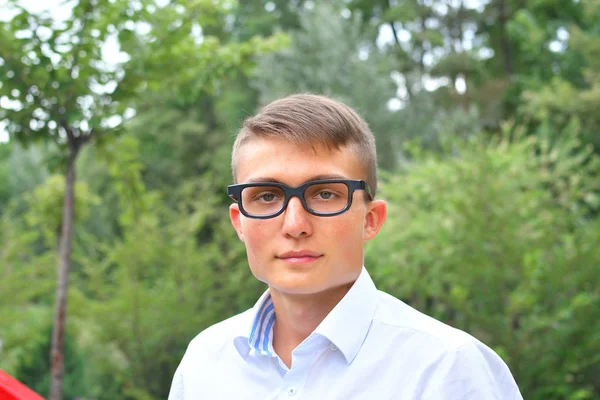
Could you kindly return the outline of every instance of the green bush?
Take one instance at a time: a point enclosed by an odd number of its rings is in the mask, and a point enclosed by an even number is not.
[[[416,308],[456,327],[467,331],[494,348],[509,365],[526,399],[535,400],[568,399],[591,399],[600,394],[597,379],[600,360],[600,289],[600,219],[594,216],[597,209],[600,180],[600,165],[590,148],[580,148],[575,135],[566,132],[562,139],[553,144],[542,138],[520,135],[489,141],[479,138],[455,146],[452,157],[420,153],[417,162],[386,178],[381,191],[389,206],[388,219],[379,237],[367,249],[366,262],[380,288],[402,299]]]

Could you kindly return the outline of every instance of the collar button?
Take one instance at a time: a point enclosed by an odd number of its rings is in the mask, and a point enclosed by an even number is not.
[[[286,393],[291,397],[296,395],[298,391],[297,390],[294,386],[291,386],[286,389]]]

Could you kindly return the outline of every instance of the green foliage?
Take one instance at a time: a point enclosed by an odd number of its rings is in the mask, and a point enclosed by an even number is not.
[[[232,5],[230,1],[200,1],[181,4],[168,3],[160,5],[152,0],[134,3],[121,1],[86,1],[78,1],[73,8],[71,18],[61,22],[54,21],[47,13],[33,14],[11,0],[10,6],[17,13],[10,22],[0,22],[0,73],[6,77],[0,87],[0,96],[11,106],[0,109],[0,121],[6,121],[8,133],[26,144],[37,139],[53,140],[63,147],[67,144],[66,134],[82,138],[92,133],[100,142],[106,139],[101,133],[114,130],[116,121],[127,119],[129,108],[143,89],[166,92],[173,88],[179,88],[177,94],[181,97],[197,96],[200,91],[211,91],[217,82],[233,69],[242,69],[249,65],[248,59],[254,55],[280,46],[285,37],[276,36],[267,39],[253,37],[243,42],[222,43],[216,36],[193,34],[201,26],[219,25]],[[115,37],[120,47],[122,61],[110,64],[104,61],[103,48]],[[177,73],[173,73],[174,60],[179,60]]]
[[[2,56],[1,71],[4,78],[0,95],[11,102],[13,106],[1,109],[0,118],[7,122],[7,131],[25,144],[38,139],[54,140],[62,146],[66,143],[65,131],[73,129],[75,137],[93,130],[101,130],[107,126],[104,119],[118,114],[116,99],[111,98],[111,91],[99,90],[101,86],[120,81],[117,71],[107,69],[102,61],[101,49],[109,34],[109,24],[100,15],[126,11],[121,3],[95,5],[90,2],[80,2],[73,8],[73,17],[59,25],[47,14],[33,14],[12,2],[12,7],[17,13],[11,21],[0,24],[0,47]]]
[[[178,209],[169,209],[156,193],[148,192],[142,181],[137,140],[130,136],[119,140],[114,148],[108,146],[102,159],[109,159],[109,172],[118,200],[120,238],[99,244],[93,236],[82,234],[75,243],[74,260],[76,267],[69,296],[69,313],[77,340],[77,352],[66,354],[75,365],[82,356],[89,367],[67,367],[65,392],[100,399],[157,399],[166,397],[172,375],[188,343],[199,331],[227,315],[242,311],[251,305],[264,288],[259,282],[250,279],[242,244],[231,229],[222,199],[208,209],[205,201],[211,201],[204,191],[214,192],[211,181],[203,180],[199,187],[188,184],[179,197]],[[50,315],[51,295],[54,285],[55,251],[42,250],[38,257],[32,251],[44,236],[44,231],[37,226],[52,226],[56,217],[51,211],[58,207],[49,205],[61,190],[50,190],[64,183],[53,177],[32,192],[44,200],[21,215],[4,215],[1,233],[4,245],[0,252],[0,319],[22,321],[0,329],[0,336],[5,343],[1,366],[44,394],[47,376],[42,367],[47,360],[47,325]],[[46,318],[38,324],[25,320],[30,308]],[[199,233],[208,229],[212,232],[206,244],[198,244]],[[92,213],[79,213],[79,217],[96,218]],[[92,194],[93,206],[103,198]],[[82,386],[68,388],[69,382],[78,382]],[[84,192],[77,197],[80,201],[90,197]],[[37,219],[35,230],[30,225],[34,215]],[[238,291],[242,284],[247,290]]]
[[[123,238],[105,250],[104,256],[97,260],[87,259],[82,267],[83,287],[90,300],[83,299],[76,314],[92,325],[95,338],[102,343],[115,343],[114,353],[120,357],[112,360],[112,366],[123,376],[127,398],[166,398],[172,374],[188,343],[199,331],[229,314],[241,311],[260,293],[260,286],[256,283],[253,290],[241,293],[236,289],[249,278],[249,272],[243,264],[244,257],[243,248],[224,219],[214,227],[213,241],[198,247],[195,233],[203,228],[203,223],[191,216],[171,211],[155,197],[154,202],[146,203],[144,208],[128,214],[133,219],[124,224]]]
[[[24,382],[30,384],[32,389],[38,393],[46,395],[49,391],[49,360],[50,348],[51,326],[50,321],[46,321],[44,326],[34,326],[43,334],[43,338],[31,336],[32,332],[25,332],[30,334],[24,336],[28,339],[25,345],[18,346],[21,351],[18,370],[13,373],[17,376]],[[65,397],[72,398],[86,394],[87,388],[92,385],[86,381],[86,365],[85,360],[80,353],[77,352],[76,345],[71,335],[67,334],[65,349],[65,354],[66,362],[65,369],[67,378],[64,383],[65,388],[64,393]],[[49,310],[42,310],[47,317]]]
[[[3,200],[0,204],[0,210],[7,207],[11,200],[16,201],[19,199],[20,210],[24,210],[24,203],[20,200],[20,196],[29,191],[46,180],[49,174],[46,168],[40,167],[40,163],[44,161],[48,153],[44,146],[32,146],[25,148],[17,142],[11,142],[0,144],[0,172],[1,179],[0,192],[3,193]]]
[[[65,180],[63,176],[59,175],[51,175],[45,182],[35,188],[30,192],[24,194],[23,197],[28,209],[24,216],[28,226],[32,229],[41,229],[48,248],[53,248],[56,244],[58,239],[61,226],[62,216],[62,207],[65,189]],[[82,220],[88,217],[90,212],[90,207],[99,203],[100,199],[91,193],[84,182],[77,182],[75,187],[76,199],[76,218]]]
[[[0,332],[4,341],[2,346],[6,349],[1,353],[2,368],[22,381],[39,394],[46,396],[49,388],[49,363],[51,324],[51,310],[49,306],[29,306],[10,311],[2,309],[0,315],[3,320],[17,321],[9,326],[3,326]],[[85,325],[70,324],[65,342],[65,379],[64,388],[65,398],[85,397],[90,398],[118,398],[122,389],[119,385],[120,377],[107,369],[102,377],[100,361],[107,355],[95,354],[89,350],[90,344],[83,346],[81,338],[86,338]],[[105,346],[101,351],[106,352]]]
[[[586,20],[593,29],[584,31],[579,26],[572,26],[569,32],[570,36],[570,43],[569,52],[578,57],[582,79],[575,81],[559,75],[554,77],[543,86],[530,89],[523,94],[524,103],[520,108],[520,114],[530,122],[544,123],[546,131],[552,127],[555,132],[573,121],[581,125],[583,140],[587,143],[592,143],[598,152],[600,148],[600,118],[597,111],[600,107],[600,75],[598,71],[600,67],[600,34],[598,34],[600,13],[600,8],[596,2],[589,1],[584,3],[586,14]]]
[[[413,96],[409,104],[403,109],[398,112],[398,121],[396,125],[399,134],[404,137],[403,144],[409,147],[416,143],[424,149],[441,152],[451,151],[452,143],[458,138],[465,139],[480,134],[483,125],[482,118],[477,108],[473,106],[466,110],[459,108],[440,109],[436,96],[428,93],[420,93]],[[403,159],[411,158],[411,152],[403,152]]]
[[[340,18],[340,8],[324,4],[300,15],[301,29],[291,33],[291,45],[288,49],[275,53],[268,54],[260,59],[254,82],[261,96],[261,102],[265,103],[284,95],[301,92],[312,92],[326,94],[337,98],[356,108],[360,114],[365,116],[377,138],[380,164],[387,169],[395,165],[402,138],[395,132],[394,127],[398,120],[396,115],[388,109],[387,102],[395,96],[395,86],[390,76],[382,71],[389,71],[390,67],[377,48],[369,44],[362,30],[360,20],[357,16],[347,20]]]
[[[600,261],[600,252],[595,244],[599,240],[600,220],[587,220],[590,211],[599,208],[600,160],[587,148],[582,148],[572,133],[565,132],[564,138],[552,145],[548,140],[520,135],[511,140],[508,134],[486,143],[479,139],[455,146],[457,157],[426,155],[400,173],[388,176],[382,188],[382,196],[389,201],[388,220],[379,238],[368,249],[366,264],[370,266],[381,289],[397,296],[422,311],[471,333],[494,348],[510,366],[526,399],[593,398],[595,373],[599,361],[600,281],[595,267]]]
[[[0,362],[1,368],[14,375],[40,393],[44,394],[48,393],[50,332],[52,311],[52,297],[55,281],[54,271],[57,255],[54,251],[41,251],[37,245],[43,240],[43,233],[36,229],[31,229],[25,221],[25,216],[12,215],[13,207],[9,207],[0,220],[0,241],[4,244],[0,250],[0,322],[0,338],[2,342],[0,349]],[[66,369],[65,394],[71,398],[83,394],[90,382],[85,381],[83,377],[87,372],[86,363],[79,352],[70,328],[66,345]]]
[[[244,6],[237,6],[230,15],[234,17],[234,21],[232,30],[235,40],[246,40],[253,35],[257,35],[268,36],[279,30],[295,29],[299,27],[298,15],[306,2],[305,0],[296,0],[292,1],[286,0],[247,0],[240,4]]]
[[[7,210],[0,218],[0,239],[3,244],[0,250],[0,308],[5,309],[14,317],[13,311],[26,306],[30,303],[47,305],[51,303],[51,294],[55,284],[53,271],[57,260],[57,254],[53,251],[49,253],[43,244],[44,238],[38,229],[31,229],[25,221],[23,216],[15,213],[13,204],[10,204]],[[14,320],[10,318],[6,320]]]

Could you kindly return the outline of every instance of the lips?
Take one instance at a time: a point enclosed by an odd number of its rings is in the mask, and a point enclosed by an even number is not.
[[[301,250],[297,251],[291,251],[281,254],[276,257],[286,262],[292,264],[299,264],[310,263],[323,256],[323,254],[317,252],[306,250]]]

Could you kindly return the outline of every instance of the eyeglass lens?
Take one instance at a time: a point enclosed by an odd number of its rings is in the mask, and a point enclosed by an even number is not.
[[[309,186],[305,189],[303,197],[309,209],[316,213],[327,214],[339,212],[347,206],[349,197],[347,184],[341,183],[318,183]],[[243,189],[241,195],[242,205],[245,211],[249,214],[257,216],[265,216],[277,213],[283,208],[285,201],[285,195],[282,188],[275,186],[251,186]]]

